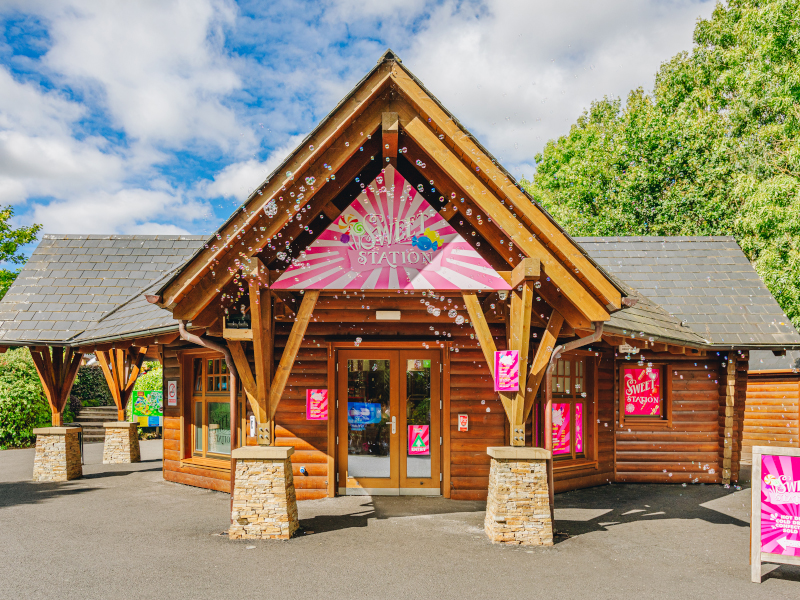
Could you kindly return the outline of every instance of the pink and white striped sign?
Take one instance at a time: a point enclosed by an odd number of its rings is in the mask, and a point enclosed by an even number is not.
[[[272,286],[273,289],[365,289],[509,290],[510,286],[390,164],[353,202],[295,261]]]

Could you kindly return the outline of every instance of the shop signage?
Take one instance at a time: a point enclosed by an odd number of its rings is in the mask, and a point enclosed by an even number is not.
[[[570,439],[570,404],[566,403],[554,403],[552,406],[552,424],[553,446],[552,451],[553,455],[571,454]]]
[[[135,391],[131,410],[133,419],[142,427],[159,427],[163,426],[163,392],[159,390],[157,391]]]
[[[177,398],[178,382],[175,380],[171,380],[167,382],[167,400],[168,406],[177,406]]]
[[[754,446],[753,451],[751,541],[751,578],[753,582],[761,582],[761,562],[800,565],[800,449],[762,446]]]
[[[623,380],[624,390],[624,416],[660,416],[661,410],[661,368],[633,368],[625,367]]]
[[[458,414],[458,432],[464,432],[468,431],[468,425],[469,423],[468,414]]]
[[[509,290],[510,286],[446,220],[391,166],[387,166],[337,218],[300,255],[271,287],[275,289],[354,289],[377,290],[393,289],[480,290]]]
[[[382,422],[381,403],[348,402],[348,422],[350,430],[355,431],[364,430],[367,424],[377,424]]]
[[[429,425],[408,425],[408,456],[430,455],[430,429]]]
[[[494,391],[503,392],[519,391],[519,350],[506,350],[504,351],[496,351],[494,358],[494,371],[495,375],[494,382]]]
[[[328,420],[328,389],[306,389],[306,420]]]

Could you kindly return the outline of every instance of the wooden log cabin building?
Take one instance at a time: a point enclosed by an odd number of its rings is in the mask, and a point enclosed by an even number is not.
[[[46,236],[0,306],[0,344],[31,347],[58,424],[77,357],[93,352],[103,364],[120,411],[146,355],[163,361],[165,386],[163,472],[165,480],[229,492],[232,447],[262,444],[293,447],[292,466],[298,500],[349,494],[428,494],[463,500],[486,499],[490,461],[487,446],[538,446],[553,449],[552,476],[556,492],[616,482],[731,483],[739,474],[750,349],[780,353],[800,347],[799,337],[732,238],[570,238],[390,50],[284,162],[212,236]],[[519,351],[520,390],[495,392],[495,351]]]

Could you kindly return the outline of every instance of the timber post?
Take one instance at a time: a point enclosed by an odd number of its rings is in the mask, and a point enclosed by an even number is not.
[[[63,427],[62,415],[83,355],[72,348],[38,346],[30,350],[31,355],[52,413],[52,427],[39,428],[32,430],[36,437],[36,451],[34,462],[33,481],[65,481],[82,476],[81,453],[78,437],[81,428],[73,427]]]

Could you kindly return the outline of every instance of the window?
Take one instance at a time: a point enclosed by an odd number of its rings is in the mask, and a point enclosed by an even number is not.
[[[564,356],[556,363],[552,377],[553,401],[552,405],[553,441],[553,460],[582,458],[586,456],[586,442],[585,438],[587,409],[586,374],[586,359],[582,356]]]
[[[205,356],[192,358],[192,401],[193,433],[192,448],[193,456],[201,458],[223,458],[231,454],[231,422],[229,388],[230,382],[226,363],[224,359]]]
[[[665,365],[641,361],[636,364],[624,364],[620,366],[620,378],[619,385],[620,403],[619,408],[621,425],[642,424],[669,424],[670,418],[670,381],[666,376],[669,368]]]

